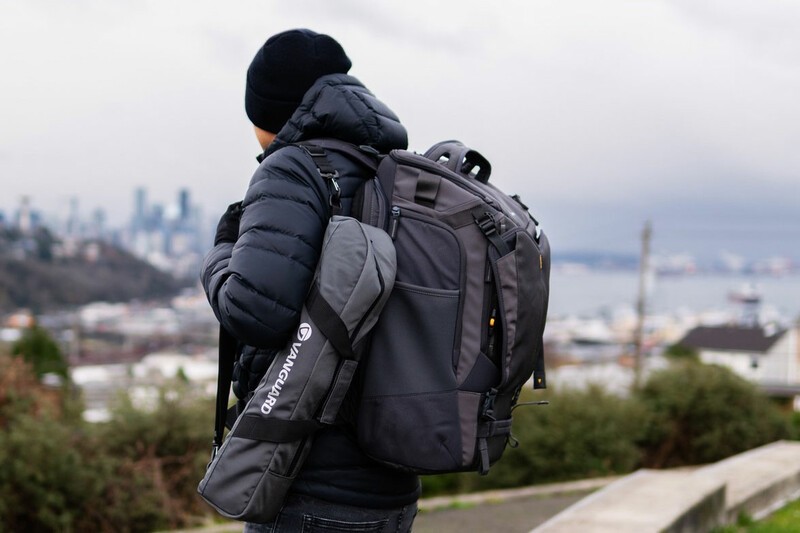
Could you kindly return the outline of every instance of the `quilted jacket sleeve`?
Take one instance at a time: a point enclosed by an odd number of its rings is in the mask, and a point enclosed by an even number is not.
[[[220,243],[207,254],[201,273],[201,280],[210,303],[220,323],[240,341],[251,346],[266,348],[282,346],[295,327],[316,267],[328,218],[327,193],[313,163],[301,148],[290,146],[277,151],[264,160],[251,181],[243,202],[243,211],[236,243]]]

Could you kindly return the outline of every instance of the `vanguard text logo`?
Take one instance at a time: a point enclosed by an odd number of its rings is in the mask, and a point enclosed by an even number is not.
[[[303,342],[309,339],[312,334],[312,327],[307,323],[302,323],[298,328],[297,337],[300,342],[292,343],[288,354],[275,382],[272,387],[268,392],[267,397],[261,407],[261,411],[264,415],[269,414],[276,403],[288,378]]]

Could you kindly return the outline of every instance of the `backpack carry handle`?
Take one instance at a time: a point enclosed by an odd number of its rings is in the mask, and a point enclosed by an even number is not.
[[[423,156],[427,158],[442,164],[451,170],[468,178],[473,178],[482,183],[487,183],[491,174],[491,165],[486,158],[476,151],[466,146],[458,140],[451,140],[438,143],[431,147]]]

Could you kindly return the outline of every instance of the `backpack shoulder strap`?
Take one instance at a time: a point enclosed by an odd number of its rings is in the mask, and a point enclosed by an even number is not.
[[[360,146],[330,138],[302,141],[294,144],[305,150],[309,155],[320,174],[325,178],[324,169],[334,169],[327,154],[336,153],[359,166],[363,172],[363,185],[359,187],[351,205],[350,215],[363,222],[386,229],[388,213],[387,201],[379,183],[378,170],[387,154],[382,154],[372,147],[364,145]],[[332,198],[338,185],[335,180],[339,173],[335,173],[332,179],[327,179]],[[331,203],[331,215],[341,214],[341,204],[336,208]]]
[[[376,173],[382,155],[372,147],[364,145],[360,146],[340,140],[328,138],[322,138],[298,142],[294,144],[306,147],[317,147],[326,150],[342,153],[371,171]]]
[[[342,154],[350,160],[360,164],[373,177],[377,172],[378,166],[383,156],[374,148],[367,146],[359,146],[343,141],[325,138],[299,142],[295,144],[305,150],[312,159],[320,174],[329,186],[329,202],[331,210],[331,215],[341,214],[340,190],[337,180],[339,176],[338,172],[327,157],[328,152],[337,152]]]
[[[341,190],[338,181],[339,174],[337,169],[331,163],[324,148],[314,144],[300,144],[299,146],[310,156],[320,175],[328,187],[329,193],[329,205],[331,216],[340,214],[341,210]]]

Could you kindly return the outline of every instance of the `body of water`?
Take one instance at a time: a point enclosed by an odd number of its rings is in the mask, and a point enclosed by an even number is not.
[[[783,317],[793,319],[800,318],[800,275],[774,276],[698,274],[694,275],[658,277],[652,280],[648,295],[648,313],[667,313],[679,311],[697,312],[718,309],[731,309],[735,306],[728,299],[729,293],[751,284],[761,293],[764,308],[776,310]],[[554,270],[551,275],[551,289],[549,315],[553,317],[568,315],[595,315],[601,312],[627,305],[633,308],[636,302],[638,287],[638,272],[613,272],[603,271],[567,272]]]

